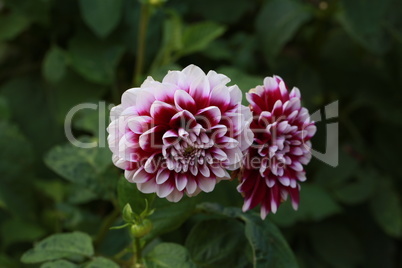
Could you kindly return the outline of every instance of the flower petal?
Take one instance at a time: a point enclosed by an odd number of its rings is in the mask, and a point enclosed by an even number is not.
[[[219,123],[221,119],[221,112],[218,107],[214,106],[212,106],[199,110],[197,114],[196,115],[197,122],[201,125],[206,129],[211,129],[211,128]]]
[[[177,110],[187,110],[193,113],[196,111],[196,104],[194,100],[186,91],[182,90],[177,90],[174,95],[174,100]]]
[[[198,178],[198,187],[203,191],[208,193],[209,192],[213,191],[213,188],[214,190],[216,184],[216,180],[215,178],[199,177]]]
[[[177,113],[177,109],[173,106],[167,103],[160,101],[156,101],[151,105],[150,112],[151,115],[154,120],[154,124],[167,124],[173,116]]]
[[[210,95],[210,101],[209,105],[219,107],[221,111],[226,111],[228,106],[230,102],[230,94],[227,88],[223,86],[221,87],[215,87],[212,91]]]

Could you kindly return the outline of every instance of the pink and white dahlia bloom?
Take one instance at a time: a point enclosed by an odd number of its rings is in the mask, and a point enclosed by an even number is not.
[[[242,96],[241,92],[237,86],[226,86],[230,79],[223,75],[210,70],[207,75],[197,66],[191,65],[180,71],[170,71],[164,78],[162,82],[155,81],[150,77],[138,88],[129,89],[122,95],[122,103],[112,109],[108,140],[110,148],[113,153],[113,161],[116,166],[125,170],[125,176],[128,181],[135,183],[140,191],[144,193],[155,193],[162,198],[166,197],[169,201],[178,202],[184,194],[191,196],[197,195],[200,191],[208,192],[212,191],[218,181],[229,178],[227,171],[239,168],[243,157],[243,153],[253,141],[253,134],[250,129],[251,117],[251,112],[249,108],[241,105]]]
[[[316,131],[316,127],[310,119],[308,110],[301,106],[301,97],[299,89],[293,88],[289,94],[283,80],[277,76],[264,78],[264,86],[258,86],[246,95],[253,113],[253,120],[250,126],[254,133],[254,141],[245,159],[238,191],[243,194],[245,199],[243,207],[244,212],[261,203],[261,216],[263,220],[269,212],[275,213],[279,205],[290,196],[294,210],[298,208],[300,187],[299,182],[307,180],[303,165],[307,165],[311,158],[311,144],[310,140]]]

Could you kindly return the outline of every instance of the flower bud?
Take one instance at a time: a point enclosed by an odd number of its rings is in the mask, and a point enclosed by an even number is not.
[[[132,222],[133,220],[133,212],[130,204],[128,202],[124,207],[122,213],[123,218],[125,222]]]
[[[144,236],[150,232],[152,230],[153,226],[152,222],[148,219],[144,219],[141,223],[134,224],[132,225],[130,230],[133,237],[140,238]]]

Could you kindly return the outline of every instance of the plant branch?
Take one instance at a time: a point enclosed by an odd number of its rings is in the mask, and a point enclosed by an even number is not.
[[[140,16],[139,29],[137,41],[137,46],[136,65],[134,70],[133,81],[134,86],[139,86],[141,81],[141,78],[143,74],[143,72],[145,52],[146,36],[148,25],[150,14],[150,5],[147,3],[142,3],[141,6]]]
[[[108,216],[102,224],[100,228],[100,230],[94,240],[94,244],[97,246],[101,245],[100,244],[104,239],[110,228],[114,223],[119,216],[120,216],[120,212],[119,210],[115,208],[112,212],[112,213],[108,215]]]
[[[142,250],[140,240],[139,238],[134,238],[135,248],[136,264],[142,264]]]

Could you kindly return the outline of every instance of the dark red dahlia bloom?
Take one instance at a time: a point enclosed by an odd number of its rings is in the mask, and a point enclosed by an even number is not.
[[[192,64],[180,71],[170,71],[161,82],[155,81],[150,77],[138,88],[129,89],[122,95],[122,103],[111,110],[111,122],[108,128],[109,134],[108,138],[109,146],[113,154],[113,161],[116,166],[125,170],[125,176],[128,181],[136,184],[138,189],[144,193],[155,193],[160,197],[173,202],[179,201],[185,195],[194,196],[202,191],[211,192],[220,180],[226,180],[230,177],[227,170],[237,170],[242,162],[243,154],[253,141],[253,134],[249,127],[252,119],[250,109],[241,104],[242,97],[240,89],[236,86],[227,86],[229,78],[212,70],[206,74],[198,67]]]
[[[244,195],[245,201],[243,207],[243,212],[251,209],[261,203],[261,216],[263,220],[269,212],[275,213],[279,205],[290,196],[294,210],[298,208],[300,187],[299,183],[306,180],[303,165],[307,165],[311,158],[311,144],[310,140],[316,131],[315,124],[311,122],[308,110],[301,106],[299,89],[295,88],[289,93],[283,80],[277,76],[264,78],[264,86],[258,86],[246,95],[253,113],[253,120],[250,126],[254,133],[254,140],[245,159],[238,191]]]

